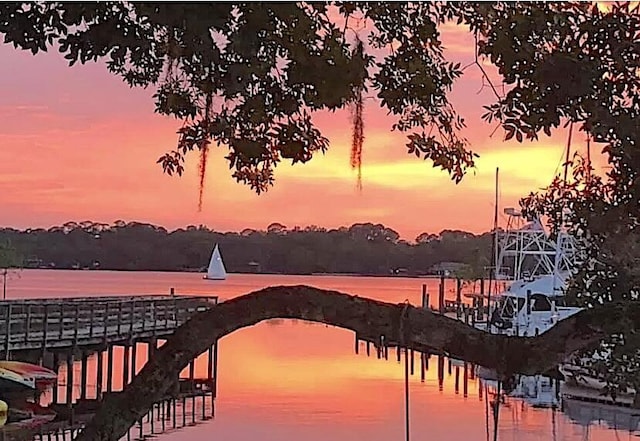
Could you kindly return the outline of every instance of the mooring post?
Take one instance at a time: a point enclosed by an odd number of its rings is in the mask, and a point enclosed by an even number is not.
[[[438,355],[437,364],[439,365],[437,366],[438,372],[438,378],[439,390],[441,391],[443,390],[444,372],[444,358],[442,355]]]
[[[85,401],[87,398],[87,393],[88,361],[88,355],[86,351],[82,351],[81,358],[81,381],[80,400]]]
[[[414,350],[412,349],[409,350],[410,362],[410,375],[414,376]]]
[[[58,352],[53,351],[53,370],[58,374],[59,357]],[[58,385],[57,380],[52,391],[52,400],[54,404],[58,404]]]
[[[466,361],[463,366],[463,394],[464,398],[467,398],[468,394],[468,379],[469,381],[468,374],[468,364]]]
[[[208,350],[207,376],[208,384],[211,391],[212,403],[213,406],[213,400],[215,396],[215,395],[213,391],[214,387],[213,376],[213,346],[211,346]]]
[[[11,327],[12,305],[11,303],[6,305],[6,319],[5,317],[6,328],[5,343],[4,352],[5,360],[10,360],[10,345]]]
[[[152,337],[148,342],[148,357],[147,361],[151,360],[157,348],[157,339],[156,337]]]
[[[429,308],[429,294],[427,290],[427,286],[426,284],[422,284],[422,300],[421,302],[422,308],[427,309]]]
[[[122,366],[123,384],[122,389],[124,390],[129,381],[129,368],[130,346],[128,341],[124,343],[123,350],[123,362]]]
[[[195,380],[195,359],[192,359],[189,368],[189,381],[190,385],[189,389],[192,397],[192,423],[195,424],[196,408]]]
[[[444,314],[445,310],[445,276],[443,272],[440,277],[439,292],[439,310],[440,314]]]
[[[73,367],[74,363],[74,350],[72,347],[67,354],[67,380],[66,397],[68,406],[71,410],[73,402],[73,393],[74,371]]]
[[[96,374],[96,400],[102,400],[103,378],[103,349],[102,347],[97,351]]]
[[[217,396],[217,384],[218,362],[218,340],[216,340],[213,347],[213,382],[212,401],[212,405],[214,401],[214,400]]]
[[[151,428],[151,433],[154,434],[155,432],[155,419],[154,417],[155,403],[151,406],[149,419]]]
[[[177,427],[177,399],[174,395],[171,400],[172,414],[172,425],[174,429]]]
[[[462,281],[461,278],[457,277],[456,280],[456,315],[458,319],[460,319],[462,311],[461,310],[462,306],[461,295],[461,285]]]
[[[485,285],[485,281],[484,277],[480,279],[480,298],[478,301],[478,320],[483,322],[484,318],[484,303]]]
[[[131,369],[130,380],[132,381],[135,377],[137,373],[137,341],[134,339],[131,344]]]
[[[112,390],[113,372],[113,345],[109,344],[107,350],[107,380],[106,389],[107,393],[111,393],[113,389]]]
[[[165,427],[166,422],[165,413],[165,403],[163,400],[162,402],[158,404],[161,405],[161,425],[162,431],[163,433],[166,429],[166,425]]]
[[[186,397],[183,393],[182,395],[182,427],[185,427],[186,425]]]
[[[203,394],[201,395],[202,411],[202,420],[206,420],[206,395],[203,390]]]

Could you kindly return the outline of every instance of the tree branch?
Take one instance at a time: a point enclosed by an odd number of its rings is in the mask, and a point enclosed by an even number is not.
[[[265,320],[279,318],[299,319],[322,323],[354,331],[360,339],[378,343],[383,335],[387,345],[395,346],[401,343],[415,350],[442,354],[494,369],[503,377],[516,373],[531,374],[542,373],[556,366],[568,355],[576,351],[594,346],[606,335],[640,328],[640,304],[626,303],[614,303],[581,312],[561,322],[539,337],[519,338],[493,335],[470,327],[459,321],[402,303],[393,304],[307,286],[276,286],[266,288],[222,303],[196,315],[177,330],[155,354],[122,393],[107,397],[95,416],[76,440],[80,441],[119,440],[134,423],[146,413],[153,403],[162,399],[175,382],[183,368],[193,359],[204,352],[220,338],[239,329],[254,325]],[[402,329],[410,329],[403,341]]]

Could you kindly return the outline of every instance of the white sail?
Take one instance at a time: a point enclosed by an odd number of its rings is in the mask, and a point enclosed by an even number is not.
[[[217,244],[216,244],[212,253],[210,262],[208,267],[207,274],[204,278],[211,280],[222,280],[226,279],[226,271]]]

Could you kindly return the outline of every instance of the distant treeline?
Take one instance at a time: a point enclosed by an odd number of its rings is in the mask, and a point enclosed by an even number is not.
[[[330,230],[314,226],[290,229],[278,223],[270,224],[266,231],[247,229],[240,232],[215,232],[203,226],[195,226],[169,231],[162,227],[143,223],[117,221],[112,225],[88,222],[71,222],[47,229],[28,229],[23,231],[9,228],[0,229],[0,243],[12,250],[25,267],[108,269],[115,270],[197,271],[207,266],[214,244],[218,243],[227,272],[253,272],[299,274],[322,273],[345,273],[375,275],[392,274],[433,274],[443,271],[457,272],[460,277],[472,278],[481,273],[488,264],[491,245],[491,233],[479,235],[461,231],[445,230],[437,234],[421,233],[413,244],[401,239],[397,232],[381,224],[361,223]]]

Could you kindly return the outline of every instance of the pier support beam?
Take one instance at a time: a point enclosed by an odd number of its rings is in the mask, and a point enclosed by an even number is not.
[[[53,369],[56,373],[57,375],[59,372],[59,356],[57,352],[53,352]],[[52,395],[52,400],[54,404],[58,404],[58,398],[59,393],[58,389],[58,384],[56,383],[53,388]]]
[[[87,394],[88,362],[88,352],[83,351],[81,355],[81,370],[80,393],[80,400],[87,400]]]
[[[66,366],[67,372],[66,397],[66,401],[69,408],[71,408],[73,403],[73,396],[74,374],[74,352],[71,348],[67,354],[67,362]]]
[[[103,359],[103,355],[104,353],[103,348],[100,348],[97,353],[96,377],[96,399],[100,400],[102,399],[103,383],[103,370],[104,366]]]
[[[129,367],[130,347],[128,342],[124,344],[123,351],[123,366],[122,370],[123,380],[123,391],[129,381]]]
[[[134,341],[132,341],[131,354],[131,372],[130,379],[132,380],[134,379],[137,372],[137,343],[134,339]]]
[[[113,346],[109,345],[107,349],[107,380],[106,389],[107,393],[111,393],[113,389],[113,352]]]

